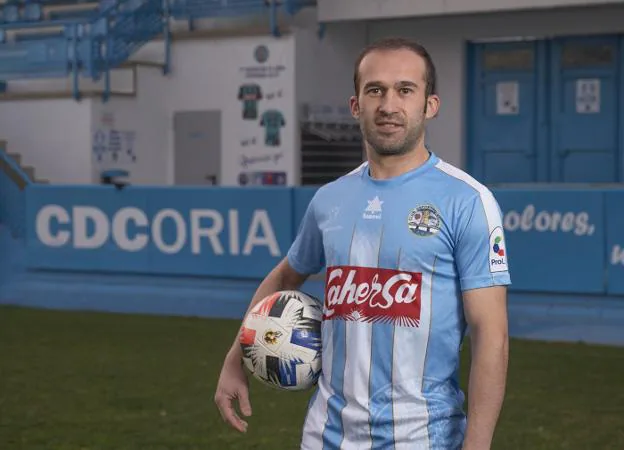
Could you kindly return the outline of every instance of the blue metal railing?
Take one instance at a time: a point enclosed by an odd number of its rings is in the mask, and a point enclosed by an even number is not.
[[[172,0],[171,7],[171,16],[177,19],[188,20],[191,30],[193,27],[193,19],[204,18],[213,18],[236,17],[254,15],[268,12],[272,31],[275,36],[279,35],[277,23],[277,15],[280,10],[285,12],[290,15],[294,15],[302,9],[306,7],[316,5],[316,0]]]
[[[110,71],[127,60],[134,51],[160,34],[164,34],[166,50],[166,56],[164,72],[167,73],[169,69],[170,53],[170,35],[168,19],[168,0],[118,0],[103,11],[92,23],[94,30],[90,38],[98,43],[94,51],[101,50],[101,55],[95,59],[94,68],[94,80],[102,73],[105,78],[104,100],[107,100],[110,90]]]
[[[22,238],[25,234],[26,209],[25,200],[25,188],[33,182],[29,177],[13,159],[5,151],[3,147],[0,147],[0,223],[8,227],[15,238]]]
[[[135,50],[158,35],[164,32],[167,48],[170,44],[170,36],[166,11],[168,0],[114,0],[111,4],[101,7],[101,12],[94,12],[93,16],[49,20],[0,22],[0,30],[4,33],[13,30],[25,31],[53,27],[60,27],[61,31],[41,35],[24,33],[16,34],[14,41],[0,43],[0,79],[5,80],[31,78],[42,78],[72,76],[74,98],[80,98],[79,85],[79,76],[87,76],[97,81],[104,77],[105,82],[104,99],[108,98],[110,91],[110,70],[125,62]],[[169,48],[166,52],[165,72],[169,70]]]
[[[140,47],[160,34],[164,35],[165,53],[165,73],[169,72],[170,56],[170,37],[169,18],[193,20],[197,18],[245,16],[268,12],[273,34],[278,37],[277,15],[280,10],[292,16],[302,9],[316,4],[316,0],[107,0],[107,4],[101,1],[98,12],[92,10],[93,16],[43,20],[43,14],[32,12],[29,20],[24,19],[25,15],[17,12],[9,20],[0,21],[0,80],[4,81],[13,79],[72,76],[74,98],[79,99],[79,76],[87,76],[96,81],[104,78],[104,100],[110,96],[110,71],[124,62]],[[28,0],[28,3],[19,3],[20,7],[26,5],[58,3],[78,4],[83,0]],[[45,34],[26,33],[27,30],[57,27],[61,30]],[[5,42],[5,33],[19,30],[12,42]]]

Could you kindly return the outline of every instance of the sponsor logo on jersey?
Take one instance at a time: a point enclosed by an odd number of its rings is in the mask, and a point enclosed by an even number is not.
[[[391,323],[401,326],[418,327],[420,322],[422,273],[401,271],[392,269],[372,268],[353,266],[332,266],[327,269],[327,273],[323,316],[324,320],[332,320],[339,319],[353,321]]]
[[[381,219],[382,207],[383,201],[381,201],[377,195],[372,200],[368,200],[368,205],[365,210],[363,214],[363,219]]]
[[[506,249],[503,230],[501,226],[495,228],[490,234],[489,243],[490,248],[489,251],[489,264],[490,272],[502,272],[508,270],[507,261]]]
[[[408,228],[416,235],[425,237],[435,235],[439,233],[441,226],[441,218],[439,213],[435,207],[430,205],[421,205],[411,210],[408,216]]]

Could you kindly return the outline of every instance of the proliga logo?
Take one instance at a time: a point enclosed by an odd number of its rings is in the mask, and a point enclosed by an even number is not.
[[[489,260],[489,268],[491,273],[498,272],[503,272],[508,270],[507,259],[505,248],[504,234],[502,226],[498,226],[492,230],[489,240],[490,249]]]
[[[501,247],[502,237],[500,236],[496,236],[494,240],[494,244],[492,248],[494,252],[495,253],[500,256],[505,256],[505,252],[503,248]]]

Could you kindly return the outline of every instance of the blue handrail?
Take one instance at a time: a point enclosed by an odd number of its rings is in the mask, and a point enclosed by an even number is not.
[[[0,198],[2,198],[2,202],[0,202],[0,221],[8,226],[13,236],[18,237],[23,237],[25,230],[25,196],[24,189],[33,182],[30,178],[13,159],[5,151],[3,147],[0,147],[0,165],[2,169],[0,172]]]
[[[0,68],[1,78],[8,79],[19,77],[69,75],[72,79],[74,98],[79,99],[78,82],[80,74],[86,75],[97,81],[103,77],[105,85],[103,97],[106,102],[110,92],[110,71],[126,60],[139,47],[160,34],[164,35],[165,49],[165,62],[164,73],[168,73],[170,64],[170,36],[169,17],[188,18],[189,24],[194,18],[236,16],[268,12],[271,28],[275,36],[279,36],[277,13],[281,10],[292,16],[305,7],[316,5],[315,0],[203,0],[111,0],[111,4],[103,6],[101,10],[88,17],[6,23],[0,23],[0,30],[32,29],[54,27],[62,27],[64,31],[57,36],[48,36],[44,39],[16,39],[16,42],[0,44]],[[25,57],[19,57],[20,51]]]

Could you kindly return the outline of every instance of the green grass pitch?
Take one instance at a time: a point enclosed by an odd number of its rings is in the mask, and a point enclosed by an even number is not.
[[[298,448],[302,423],[310,392],[296,393],[276,391],[252,380],[250,387],[253,412],[247,434],[240,434],[226,427],[213,404],[214,390],[224,354],[232,340],[239,321],[35,310],[2,306],[0,310],[0,450],[133,450],[250,449],[293,450]],[[560,344],[512,340],[507,397],[493,447],[500,450],[624,449],[624,349],[576,344]],[[467,344],[462,353],[462,387],[466,389],[469,349]]]

